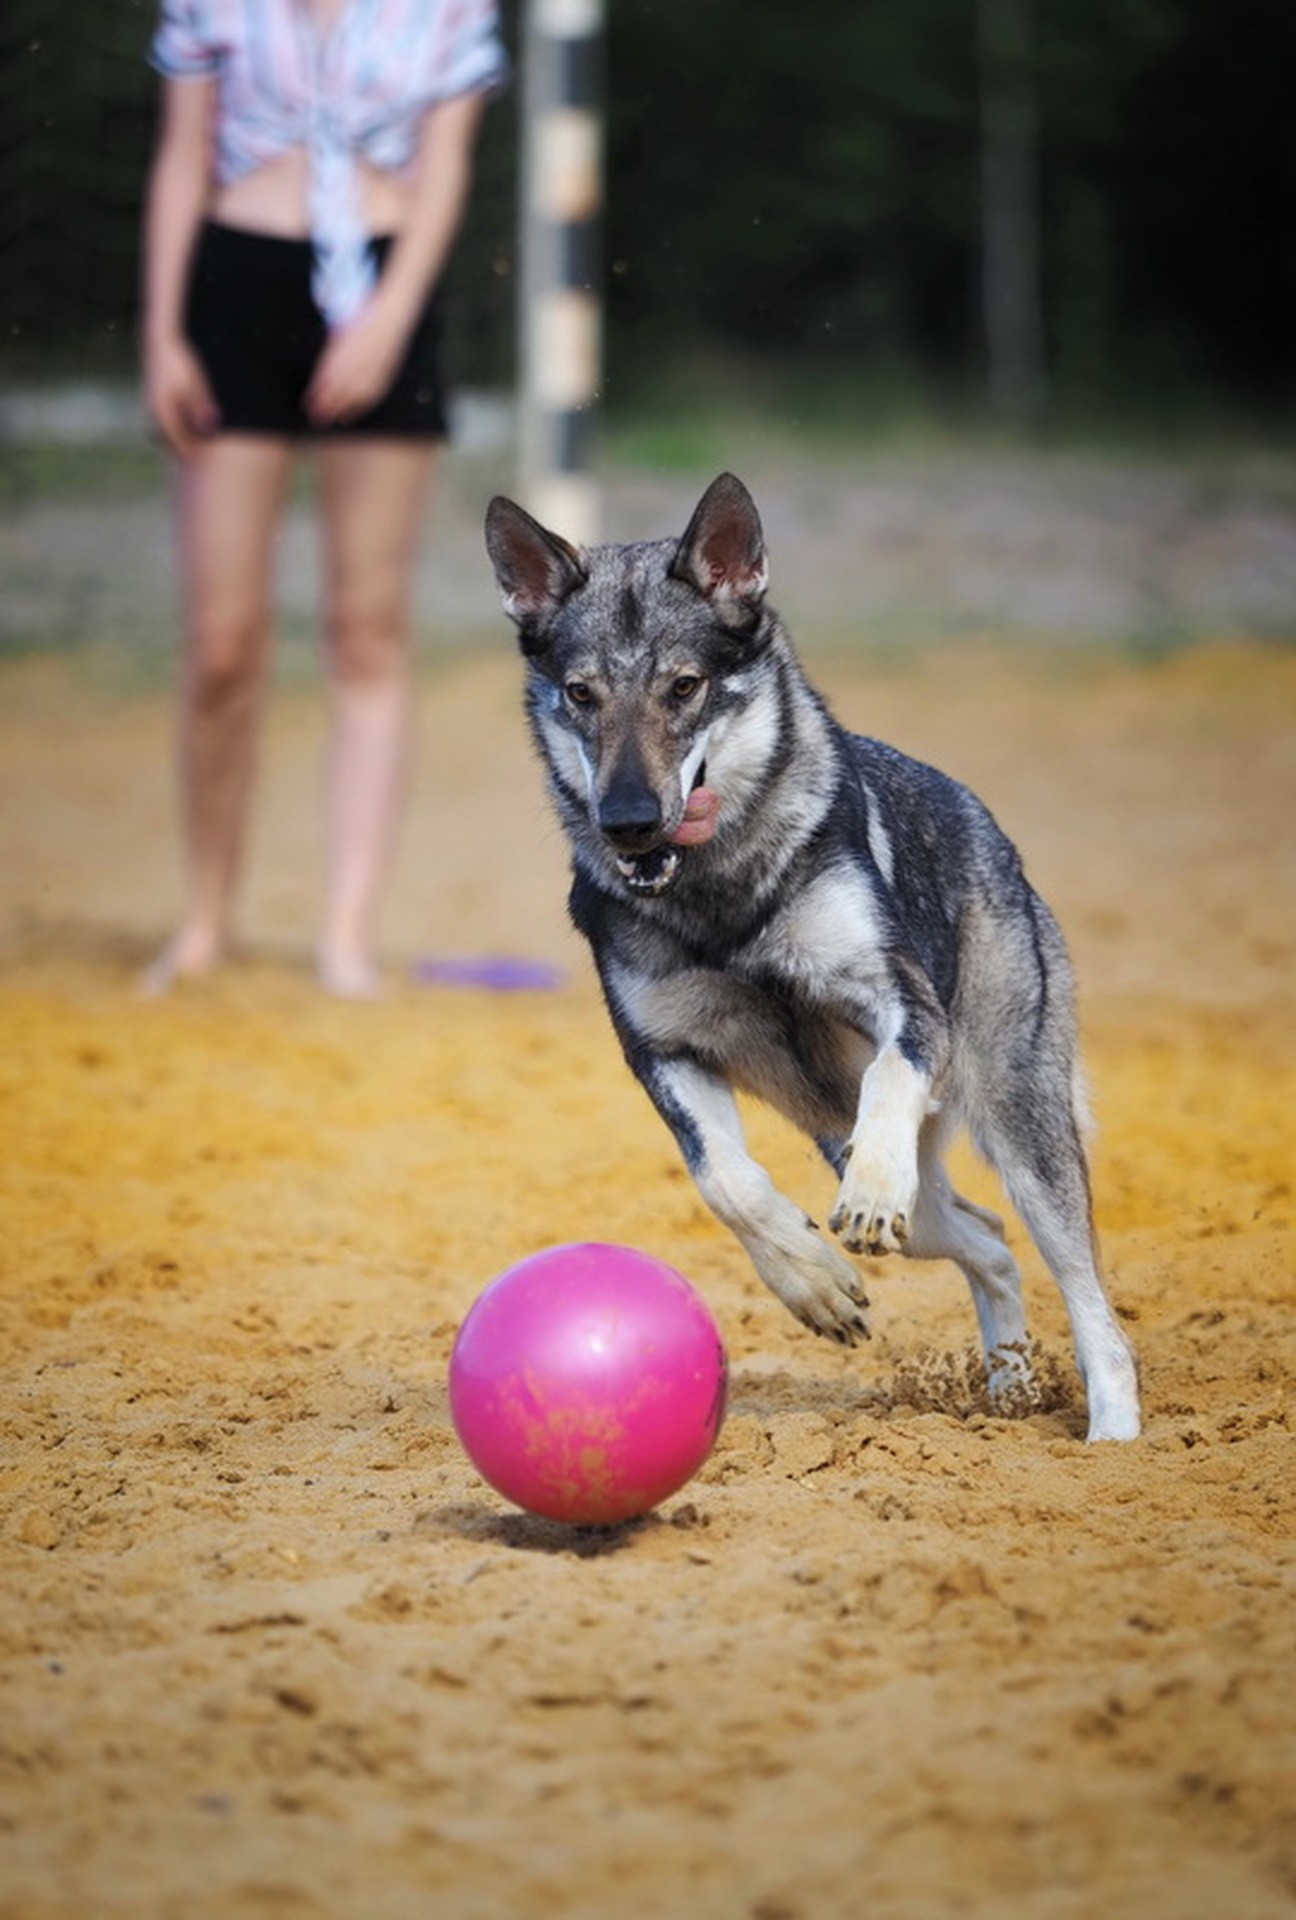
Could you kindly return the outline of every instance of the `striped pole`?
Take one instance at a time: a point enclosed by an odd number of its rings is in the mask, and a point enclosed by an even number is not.
[[[603,0],[526,0],[523,48],[523,104],[520,311],[520,489],[523,502],[540,521],[574,542],[589,543],[598,537],[598,493],[591,469],[594,410],[600,382],[599,218],[602,201],[602,127],[600,100]]]

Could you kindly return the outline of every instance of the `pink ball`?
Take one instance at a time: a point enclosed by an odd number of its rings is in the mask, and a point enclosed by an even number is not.
[[[451,1412],[460,1440],[477,1470],[501,1495],[535,1514],[580,1525],[610,1525],[643,1513],[679,1489],[709,1456],[724,1415],[728,1359],[710,1311],[685,1279],[666,1264],[630,1247],[582,1242],[536,1253],[501,1274],[484,1289],[463,1320],[451,1354],[449,1381]]]

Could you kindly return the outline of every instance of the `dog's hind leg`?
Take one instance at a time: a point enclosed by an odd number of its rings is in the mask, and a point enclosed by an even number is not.
[[[979,1142],[999,1174],[1058,1285],[1070,1319],[1077,1365],[1088,1397],[1088,1440],[1137,1438],[1140,1428],[1138,1381],[1133,1354],[1117,1322],[1099,1274],[1087,1167],[1069,1082],[1047,1062],[1021,1074],[1026,1084],[1012,1088],[1012,1098],[1000,1101],[978,1130]]]
[[[1019,1269],[1004,1237],[1003,1223],[996,1214],[966,1199],[952,1188],[941,1161],[937,1124],[929,1122],[919,1144],[920,1185],[913,1230],[905,1254],[917,1259],[947,1259],[957,1264],[967,1280],[975,1306],[985,1358],[988,1389],[993,1399],[1007,1403],[1029,1386],[1031,1377]]]
[[[869,1333],[864,1311],[868,1304],[857,1270],[823,1239],[806,1213],[778,1191],[766,1171],[748,1154],[736,1101],[728,1084],[695,1062],[682,1058],[640,1058],[633,1062],[640,1079],[677,1140],[701,1196],[718,1219],[732,1231],[744,1247],[761,1278],[798,1320],[813,1330],[849,1345]]]

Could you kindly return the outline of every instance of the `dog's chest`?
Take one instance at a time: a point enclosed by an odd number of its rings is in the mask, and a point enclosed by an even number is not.
[[[823,872],[784,901],[747,937],[725,942],[715,916],[706,923],[706,941],[657,948],[644,973],[632,964],[622,976],[622,990],[636,1027],[660,1046],[694,1046],[723,1061],[745,1060],[762,1047],[813,1055],[842,1048],[872,1027],[871,1013],[891,999],[892,980],[873,899],[865,878],[847,869]]]
[[[890,976],[878,905],[866,872],[856,865],[842,863],[822,871],[790,892],[755,934],[732,951],[724,969],[739,979],[766,986],[781,998],[813,1010],[831,1006],[843,997],[854,1005],[862,992],[884,988]]]

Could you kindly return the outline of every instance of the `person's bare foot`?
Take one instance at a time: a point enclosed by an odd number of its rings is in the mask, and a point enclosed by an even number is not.
[[[356,1001],[374,1001],[383,997],[383,987],[380,972],[367,957],[356,952],[320,949],[316,957],[316,976],[319,984],[326,993],[338,998]]]
[[[136,988],[141,998],[163,997],[178,981],[198,979],[212,972],[223,957],[223,945],[219,939],[205,930],[182,928],[139,976]]]

